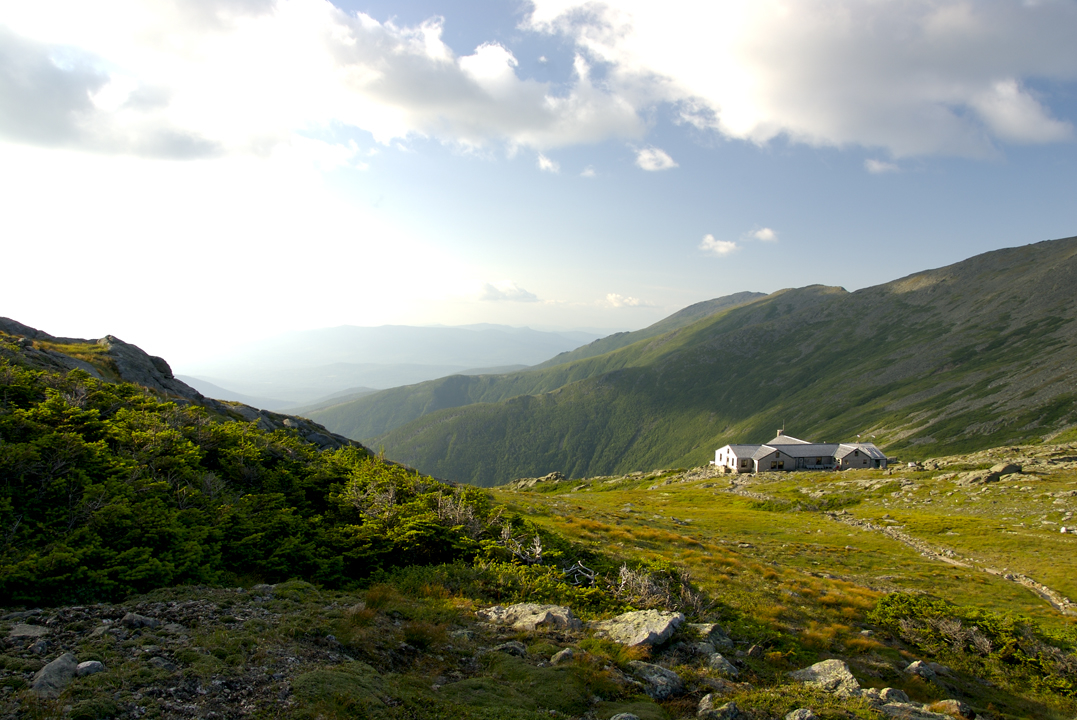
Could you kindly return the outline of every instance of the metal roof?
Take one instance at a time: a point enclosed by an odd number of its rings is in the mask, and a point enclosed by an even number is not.
[[[766,444],[771,446],[778,445],[811,444],[810,442],[782,434],[780,434]]]
[[[876,446],[872,443],[842,443],[834,456],[840,458],[858,450],[873,459],[882,460],[886,460],[886,455]]]
[[[737,458],[751,458],[756,451],[762,446],[758,444],[731,444],[724,447],[720,448],[719,453],[722,449],[729,448]]]

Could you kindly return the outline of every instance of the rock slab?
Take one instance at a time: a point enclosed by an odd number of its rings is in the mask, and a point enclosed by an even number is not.
[[[65,653],[42,668],[35,674],[31,683],[31,690],[40,697],[53,698],[57,697],[76,675],[78,664],[75,656],[71,653]]]
[[[645,610],[625,613],[609,620],[592,623],[591,627],[600,635],[627,646],[647,645],[649,646],[658,645],[669,639],[680,625],[684,623],[685,617],[683,613],[653,610]]]
[[[571,609],[563,606],[531,603],[518,603],[507,607],[495,606],[479,610],[476,614],[480,620],[499,625],[507,625],[517,630],[532,631],[543,629],[556,630],[577,630],[583,628],[583,623],[574,614]]]
[[[48,628],[41,626],[22,623],[16,623],[14,627],[8,633],[8,638],[32,638],[41,637],[49,633]]]

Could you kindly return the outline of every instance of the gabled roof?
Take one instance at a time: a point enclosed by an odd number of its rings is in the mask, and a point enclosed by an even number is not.
[[[810,442],[795,438],[794,437],[782,434],[778,434],[777,436],[766,444],[771,446],[778,445],[810,444]]]
[[[762,446],[758,444],[732,444],[725,446],[738,458],[752,458],[757,450]],[[720,450],[725,448],[720,448]]]
[[[876,446],[872,443],[842,443],[836,452],[835,457],[840,459],[858,450],[873,459],[880,460],[886,460],[886,455]]]

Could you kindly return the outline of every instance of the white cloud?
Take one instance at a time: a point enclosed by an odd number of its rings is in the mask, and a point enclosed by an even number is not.
[[[478,300],[498,302],[504,301],[521,302],[538,302],[539,298],[535,294],[517,286],[515,282],[509,281],[504,281],[496,284],[484,283]]]
[[[777,233],[772,229],[768,227],[764,227],[756,230],[750,233],[750,237],[765,242],[772,242],[777,240]]]
[[[716,240],[713,235],[708,234],[703,237],[698,249],[716,256],[724,256],[736,251],[739,247],[735,242],[724,240]]]
[[[263,154],[298,135],[332,136],[333,128],[348,127],[369,131],[380,144],[418,135],[474,148],[500,144],[540,149],[602,140],[612,137],[638,138],[644,130],[634,107],[623,98],[591,82],[588,63],[577,57],[573,80],[564,87],[519,78],[514,54],[498,43],[484,43],[471,54],[459,58],[443,41],[439,18],[408,28],[339,10],[327,0],[217,0],[177,3],[172,0],[101,0],[92,4],[76,0],[0,0],[0,106],[14,109],[0,116],[0,139],[54,147],[75,147],[107,153],[163,157],[191,157],[243,153]]]
[[[581,177],[592,178],[596,177],[596,172],[594,166],[588,166],[580,173]]]
[[[866,170],[873,174],[879,174],[899,171],[899,166],[893,163],[870,158],[865,160],[864,165]]]
[[[541,153],[539,153],[537,161],[539,169],[546,172],[557,173],[560,171],[560,164],[550,159]]]
[[[1054,116],[1049,106],[1026,87],[1028,81],[1040,79],[1068,82],[1077,79],[1077,17],[1071,2],[1014,2],[1007,0],[910,0],[903,2],[868,0],[736,1],[700,4],[691,0],[654,3],[647,0],[534,0],[529,27],[570,37],[586,54],[608,65],[608,84],[639,107],[662,102],[675,103],[684,120],[730,137],[763,144],[779,136],[816,146],[856,145],[885,149],[895,157],[936,154],[973,156],[990,154],[998,142],[1043,143],[1072,139],[1072,123]]]
[[[651,302],[630,296],[624,296],[614,293],[608,293],[605,299],[605,304],[610,307],[616,308],[627,307],[651,307],[655,306]]]
[[[637,151],[636,164],[641,168],[647,171],[659,171],[677,167],[678,165],[666,152],[658,148],[644,148]]]

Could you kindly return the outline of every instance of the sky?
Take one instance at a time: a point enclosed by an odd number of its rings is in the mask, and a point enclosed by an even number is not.
[[[0,314],[57,335],[96,338],[110,333],[168,359],[178,369],[243,342],[296,330],[345,325],[496,323],[545,329],[585,328],[603,332],[644,327],[689,304],[745,290],[766,292],[818,283],[856,290],[994,249],[1077,235],[1077,3],[1072,0],[752,0],[747,2],[502,0],[388,2],[373,0],[0,0]]]

